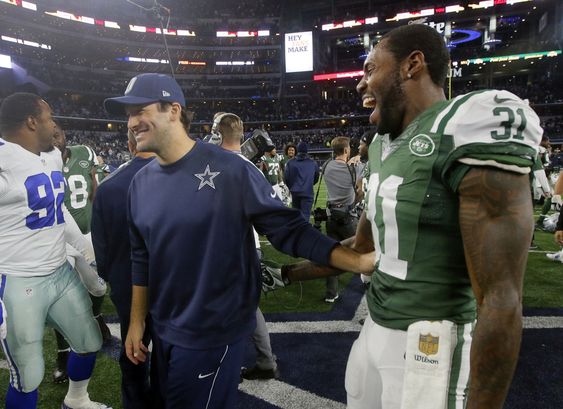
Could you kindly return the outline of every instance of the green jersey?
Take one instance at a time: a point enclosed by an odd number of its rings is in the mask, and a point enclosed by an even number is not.
[[[285,166],[289,160],[293,159],[295,157],[290,157],[286,155],[282,155],[281,157],[280,164],[282,171],[285,169]]]
[[[92,196],[94,189],[94,182],[92,178],[92,169],[96,167],[98,163],[97,158],[94,152],[90,147],[83,145],[67,147],[70,153],[63,166],[63,172],[67,185],[64,202],[66,206],[84,235],[90,232],[90,228],[92,208]]]
[[[371,223],[377,261],[367,298],[371,318],[382,326],[404,330],[413,322],[423,320],[450,320],[458,324],[468,323],[475,319],[475,301],[465,261],[463,244],[459,224],[459,211],[458,186],[469,169],[474,166],[487,166],[528,175],[537,153],[542,133],[537,115],[526,103],[508,91],[475,91],[451,100],[437,103],[418,116],[396,139],[390,141],[387,135],[377,135],[369,147],[369,164],[370,174],[367,198],[367,217]]]
[[[276,185],[281,181],[280,174],[281,170],[280,165],[281,159],[280,155],[276,155],[272,157],[265,155],[262,158],[263,166],[264,164],[263,172],[271,185]]]
[[[96,168],[95,173],[95,177],[98,185],[105,179],[107,175],[105,171],[104,172],[104,167],[108,165],[97,165]]]

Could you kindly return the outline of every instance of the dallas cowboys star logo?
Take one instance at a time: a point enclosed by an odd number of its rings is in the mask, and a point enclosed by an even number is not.
[[[198,174],[194,174],[200,181],[199,188],[198,186],[198,191],[202,189],[206,185],[214,189],[216,189],[214,184],[213,179],[221,173],[222,172],[214,172],[210,171],[210,168],[208,163],[207,165],[204,172]]]

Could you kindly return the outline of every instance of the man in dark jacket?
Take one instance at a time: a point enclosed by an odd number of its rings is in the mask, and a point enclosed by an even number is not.
[[[145,152],[138,152],[135,137],[129,131],[128,140],[128,146],[133,158],[107,177],[97,190],[93,206],[92,221],[92,237],[99,275],[111,284],[111,299],[116,308],[120,323],[122,346],[119,361],[122,377],[122,404],[125,409],[146,409],[158,407],[157,402],[151,402],[151,391],[149,387],[149,365],[147,361],[135,366],[127,357],[123,345],[126,338],[129,322],[131,307],[132,288],[131,267],[131,249],[129,239],[127,219],[127,195],[131,181],[138,171],[153,160],[154,154]],[[144,340],[148,344],[150,340],[147,326]],[[154,377],[155,371],[152,379],[153,387],[157,386]]]
[[[299,142],[297,149],[298,153],[294,160],[288,161],[285,167],[284,176],[285,182],[291,192],[292,198],[292,207],[299,209],[306,220],[309,221],[313,200],[313,187],[319,178],[319,166],[308,155],[308,147],[306,142]]]

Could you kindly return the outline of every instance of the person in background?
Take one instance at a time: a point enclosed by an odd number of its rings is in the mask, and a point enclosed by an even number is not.
[[[284,148],[284,153],[282,161],[280,163],[281,169],[282,167],[282,174],[285,169],[285,166],[289,160],[291,160],[295,158],[297,150],[297,147],[292,143],[288,143]]]
[[[313,202],[313,188],[319,179],[319,168],[316,162],[311,159],[308,155],[308,146],[306,142],[299,142],[297,149],[297,154],[295,158],[286,163],[284,173],[284,180],[290,191],[292,199],[292,207],[300,210],[305,220],[309,221]]]
[[[337,137],[332,140],[331,145],[333,153],[333,159],[324,165],[323,170],[324,178],[327,190],[327,199],[328,219],[326,223],[326,232],[328,236],[340,241],[347,239],[355,234],[357,223],[357,218],[351,213],[354,207],[356,194],[355,190],[356,184],[355,172],[352,166],[348,165],[350,153],[350,139],[346,137]],[[326,290],[324,302],[329,303],[333,303],[339,298],[338,289],[338,276],[331,276],[326,278]]]
[[[147,361],[135,366],[127,357],[124,345],[129,325],[131,308],[131,250],[129,238],[127,219],[127,198],[129,186],[135,174],[154,159],[154,153],[137,151],[137,144],[133,134],[129,131],[128,138],[128,147],[133,159],[127,162],[105,179],[98,187],[93,205],[92,220],[92,240],[94,247],[98,272],[103,279],[110,283],[111,289],[110,297],[116,309],[120,325],[122,347],[119,357],[119,363],[121,371],[121,396],[124,409],[152,409],[158,406],[156,401],[158,393],[151,393],[149,381],[149,365]],[[147,346],[150,341],[150,334],[147,326],[142,340]],[[157,387],[156,371],[152,371],[151,384]]]
[[[5,98],[0,106],[0,224],[0,333],[0,339],[10,370],[10,378],[5,405],[6,409],[33,409],[37,407],[38,387],[44,376],[43,339],[46,324],[56,328],[68,341],[72,348],[68,360],[69,387],[61,407],[65,409],[108,409],[106,405],[89,400],[87,389],[96,361],[96,353],[101,347],[102,339],[99,327],[92,314],[91,303],[86,289],[67,261],[66,242],[75,243],[76,229],[67,229],[65,219],[71,217],[64,207],[65,184],[61,152],[54,146],[56,129],[50,106],[39,96],[28,93],[17,93]]]
[[[272,350],[270,337],[264,316],[259,307],[256,310],[256,327],[252,335],[252,339],[256,352],[256,362],[254,366],[241,369],[241,379],[276,379],[280,377],[280,372],[276,361],[276,357]],[[241,155],[241,142],[244,136],[244,127],[241,119],[236,114],[222,112],[215,115],[214,120],[214,127],[211,131],[221,136],[215,141],[220,141],[220,146],[224,149],[232,152]],[[258,234],[253,230],[255,241],[255,246],[261,260],[262,258],[262,253]]]
[[[538,156],[534,169],[534,176],[532,184],[534,200],[539,203],[543,200],[542,208],[539,216],[536,222],[536,229],[543,229],[543,222],[551,209],[552,203],[551,187],[549,182],[552,168],[550,160],[551,150],[550,139],[545,135],[544,135],[540,144]]]
[[[99,163],[95,153],[92,148],[86,145],[67,146],[65,131],[57,124],[54,144],[62,153],[63,166],[62,170],[67,186],[64,203],[82,233],[87,241],[91,251],[91,237],[90,232],[92,212],[92,203],[98,184],[96,177],[96,173]],[[77,270],[88,290],[92,303],[92,309],[101,331],[104,343],[111,339],[111,333],[104,320],[101,310],[106,290],[105,282],[100,288],[92,288],[88,283],[94,276],[94,286],[98,281],[98,275],[92,266],[83,266],[81,262],[76,262],[81,253],[67,243],[67,254],[70,258],[71,265]],[[62,334],[55,330],[57,346],[57,361],[52,376],[55,383],[66,382],[68,378],[67,371],[67,364],[70,348]],[[91,277],[85,280],[85,276]]]
[[[443,409],[452,407],[499,409],[503,407],[517,363],[522,335],[522,287],[533,226],[529,176],[536,157],[542,133],[539,118],[526,102],[505,90],[481,90],[447,100],[443,91],[450,59],[442,36],[428,25],[412,24],[395,28],[383,36],[364,62],[364,75],[357,88],[365,107],[371,108],[370,123],[378,126],[378,133],[370,145],[369,156],[370,176],[367,195],[367,209],[360,219],[355,237],[345,243],[360,252],[375,250],[377,260],[367,295],[369,314],[350,352],[346,372],[347,408],[352,409]],[[282,267],[281,282],[325,277],[341,272],[304,262]],[[506,121],[506,117],[519,119],[513,122]]]
[[[157,158],[138,172],[133,179],[129,190],[128,211],[132,264],[132,295],[131,318],[125,345],[128,358],[135,364],[146,361],[148,349],[143,342],[146,316],[150,314],[151,332],[161,394],[167,409],[210,408],[232,408],[236,406],[245,339],[254,331],[262,274],[254,240],[253,227],[268,238],[274,247],[291,255],[304,257],[349,271],[368,272],[373,269],[374,253],[364,254],[345,248],[319,232],[296,211],[283,205],[261,172],[249,161],[210,143],[192,140],[188,135],[190,123],[186,115],[186,104],[182,89],[174,79],[162,74],[147,73],[136,76],[129,83],[123,96],[106,99],[104,106],[111,114],[128,115],[128,127],[134,134],[139,152],[156,152]]]
[[[280,156],[276,153],[276,147],[269,151],[264,154],[261,161],[262,165],[262,170],[266,178],[273,187],[281,182],[282,182],[282,173],[280,164],[281,160]]]

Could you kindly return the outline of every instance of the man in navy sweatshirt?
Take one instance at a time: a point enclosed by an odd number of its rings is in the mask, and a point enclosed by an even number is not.
[[[298,153],[295,159],[286,164],[284,172],[284,179],[291,193],[292,201],[292,207],[300,210],[305,220],[309,221],[313,200],[314,191],[313,190],[314,185],[319,179],[319,168],[316,162],[308,156],[308,148],[307,143],[302,141],[298,145],[297,149]]]
[[[161,74],[142,74],[130,80],[124,96],[107,99],[104,106],[110,113],[128,115],[128,128],[134,133],[138,150],[154,152],[157,158],[138,172],[131,183],[128,206],[132,261],[132,299],[131,320],[126,341],[127,356],[134,363],[145,362],[147,349],[143,341],[145,318],[149,312],[160,387],[167,408],[232,408],[236,406],[237,390],[245,340],[253,331],[261,284],[261,274],[253,236],[252,225],[261,234],[266,235],[274,247],[290,255],[304,257],[321,264],[328,264],[346,271],[369,272],[373,270],[374,253],[360,254],[323,235],[303,219],[299,212],[285,207],[261,173],[252,163],[217,146],[195,141],[188,136],[189,120],[185,110],[185,99],[181,88],[172,78]]]
[[[122,344],[119,360],[122,377],[121,392],[124,409],[151,409],[156,406],[156,402],[151,402],[155,394],[150,392],[149,385],[149,362],[135,365],[127,358],[124,345],[129,325],[131,302],[131,249],[130,245],[127,218],[127,201],[129,187],[132,179],[138,171],[154,159],[154,154],[145,152],[137,152],[134,135],[129,131],[128,140],[128,146],[133,158],[111,174],[98,186],[93,205],[91,229],[98,273],[103,279],[110,283],[111,289],[111,299],[116,308],[120,324]],[[150,338],[147,327],[144,336],[144,343],[148,344]]]

